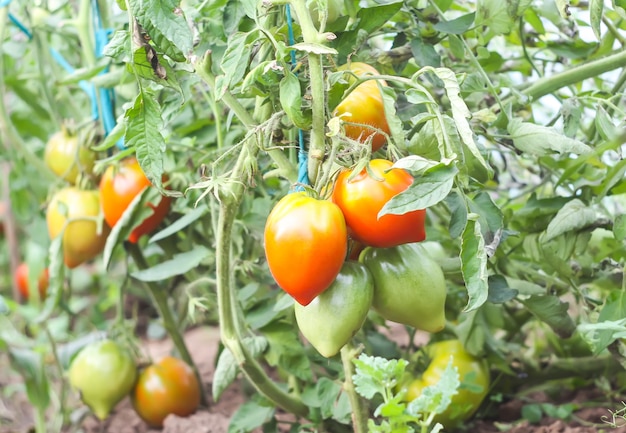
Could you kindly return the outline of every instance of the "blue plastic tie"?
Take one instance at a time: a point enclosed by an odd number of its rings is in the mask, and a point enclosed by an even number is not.
[[[303,185],[309,185],[307,157],[304,141],[304,134],[302,130],[298,129],[299,152],[298,153],[298,184],[293,190],[294,192],[299,191],[303,191],[304,189]],[[291,45],[295,45],[295,39],[292,22],[292,18],[289,3],[286,6],[286,16],[287,20],[289,44]],[[297,62],[296,57],[295,50],[291,50],[291,63],[292,69],[295,68]]]
[[[100,88],[99,90],[100,102],[102,106],[101,118],[104,130],[106,136],[112,131],[116,124],[116,120],[114,115],[115,97],[114,93],[112,89]],[[97,58],[102,58],[105,46],[109,43],[109,36],[113,30],[103,28],[102,20],[100,12],[99,5],[97,0],[93,0],[92,5],[94,20],[95,53]],[[123,137],[115,145],[121,150],[125,149]],[[103,74],[109,71],[109,66],[107,65],[100,74]]]
[[[87,93],[92,103],[92,111],[94,115],[97,119],[97,104],[95,96],[95,90],[93,85],[81,80],[78,84],[81,89],[86,93]],[[53,59],[66,71],[70,74],[74,73],[75,69],[67,61],[62,55],[62,54],[55,49],[51,47],[49,51]],[[33,37],[33,34],[16,16],[9,12],[9,20],[31,41]],[[0,3],[0,7],[6,7],[12,0],[2,0]]]

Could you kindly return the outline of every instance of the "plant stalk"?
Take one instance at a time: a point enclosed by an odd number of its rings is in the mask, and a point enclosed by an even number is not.
[[[278,172],[292,184],[297,181],[297,170],[280,149],[265,149],[275,164],[278,168]],[[221,99],[235,114],[248,131],[255,128],[256,124],[254,119],[243,105],[227,90],[223,95]],[[211,52],[207,51],[199,60],[196,64],[196,73],[211,89],[215,89],[215,82],[216,78],[211,68],[212,64]]]
[[[324,158],[325,150],[325,97],[322,60],[321,55],[313,53],[308,53],[309,73],[309,80],[311,88],[312,122],[308,155],[308,174],[311,185],[315,185],[316,183],[321,164]],[[305,0],[291,0],[291,4],[299,20],[302,32],[303,39],[305,43],[319,44],[321,37],[313,22],[307,9]]]
[[[167,301],[167,296],[164,291],[151,282],[144,282],[144,285],[147,289],[162,319],[165,328],[182,358],[193,370],[199,384],[203,384],[198,369],[191,356],[188,350],[182,335],[176,324],[170,307]],[[137,244],[129,242],[125,242],[125,247],[140,270],[146,269],[149,267],[145,259],[141,250]],[[207,404],[206,396],[204,391],[204,387],[200,386],[201,396],[201,401],[203,405]]]
[[[626,66],[626,50],[607,56],[572,68],[562,72],[544,77],[539,79],[529,86],[520,91],[532,100],[536,100],[544,96],[552,93],[564,87],[575,84],[589,78],[598,76],[603,73],[617,69]]]
[[[368,431],[367,425],[368,419],[367,411],[360,396],[356,392],[352,378],[355,373],[354,365],[352,361],[358,355],[359,350],[350,343],[347,343],[341,350],[341,356],[343,367],[345,377],[343,387],[349,398],[352,410],[352,418],[355,433],[367,433]]]

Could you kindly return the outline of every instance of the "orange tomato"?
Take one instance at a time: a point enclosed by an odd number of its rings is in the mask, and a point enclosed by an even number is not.
[[[304,192],[296,192],[283,197],[272,210],[266,222],[264,235],[266,256],[271,273],[280,287],[302,305],[307,305],[318,295],[328,288],[339,274],[347,253],[347,233],[345,221],[340,209],[332,202],[311,197]]]
[[[131,398],[134,409],[143,420],[151,426],[162,427],[165,419],[170,413],[183,417],[194,413],[199,405],[201,396],[199,383],[192,369],[182,360],[169,356],[149,366],[140,373],[136,384],[131,394]]]
[[[365,168],[349,182],[351,171],[347,169],[341,171],[338,175],[332,195],[333,202],[337,204],[343,213],[351,235],[355,240],[369,246],[384,248],[396,246],[402,244],[421,241],[425,239],[425,220],[426,212],[422,209],[399,215],[386,214],[378,219],[378,214],[385,204],[394,196],[407,189],[413,183],[413,177],[407,172],[401,169],[388,170],[394,165],[389,160],[375,159],[369,162],[369,169],[376,178],[372,177]]]
[[[117,166],[109,166],[104,173],[99,186],[103,213],[106,221],[112,227],[117,223],[134,198],[146,187],[151,185],[135,157],[131,157],[124,160]],[[157,204],[151,203],[146,203],[153,211],[152,215],[147,218],[131,232],[128,240],[133,243],[137,243],[140,237],[155,230],[166,216],[169,211],[171,203],[171,198],[163,195]]]
[[[346,115],[341,118],[355,125],[345,125],[345,133],[348,138],[364,142],[373,135],[371,143],[373,152],[382,147],[386,142],[386,138],[383,134],[376,132],[376,129],[382,130],[387,134],[391,133],[386,119],[382,94],[376,80],[369,80],[360,84],[339,103],[333,112],[334,116]],[[367,64],[359,62],[353,62],[338,69],[349,70],[358,76],[363,76],[367,74],[379,75],[378,71],[373,67]],[[381,85],[386,86],[386,81],[379,80]],[[348,81],[355,82],[354,78]]]

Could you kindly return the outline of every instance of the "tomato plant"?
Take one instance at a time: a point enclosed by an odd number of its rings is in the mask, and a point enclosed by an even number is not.
[[[78,391],[83,402],[88,405],[97,417],[102,420],[106,419],[110,412],[123,398],[129,394],[136,380],[137,372],[134,360],[119,344],[111,340],[105,339],[86,345],[74,358],[69,369],[69,381],[72,387]]]
[[[273,208],[266,221],[264,235],[265,252],[269,268],[278,285],[302,305],[307,305],[318,295],[328,288],[336,278],[343,264],[347,251],[347,232],[344,218],[339,208],[330,201],[313,198],[301,191],[284,196]]]
[[[425,224],[426,212],[423,208],[400,215],[387,214],[379,217],[379,213],[383,207],[391,198],[407,189],[413,182],[412,176],[404,170],[391,168],[393,164],[389,160],[375,159],[369,162],[369,167],[352,178],[351,170],[343,169],[338,175],[332,194],[332,200],[341,208],[351,235],[354,239],[366,245],[377,247],[391,247],[405,243],[418,242],[425,239]]]
[[[295,316],[299,329],[310,343],[325,357],[331,357],[337,354],[351,339],[362,326],[372,303],[373,293],[373,280],[368,270],[360,263],[347,261],[344,265],[331,286],[305,306],[295,303]]]
[[[79,142],[79,136],[70,134],[65,128],[51,135],[46,144],[44,156],[44,161],[55,174],[72,184],[76,184],[79,174],[83,173],[88,175],[91,174],[94,166],[96,155],[83,144]]]
[[[99,187],[102,210],[106,221],[112,228],[117,223],[134,198],[146,188],[152,185],[141,168],[136,158],[132,157],[121,161],[119,165],[112,165],[108,167],[102,177]],[[158,203],[146,203],[154,211],[134,229],[129,236],[129,241],[136,244],[142,235],[148,234],[155,230],[167,215],[171,205],[171,198],[163,195]]]
[[[378,85],[387,86],[385,80],[368,80],[358,85],[338,104],[333,113],[334,116],[341,116],[344,121],[349,122],[344,127],[346,137],[363,142],[371,139],[372,153],[381,148],[386,143],[386,136],[377,131],[382,131],[386,134],[391,133],[386,119],[383,98]],[[347,65],[343,65],[338,69],[349,71],[359,77],[370,75],[379,75],[378,71],[372,66],[362,62],[352,62]],[[357,80],[352,76],[347,80],[352,84]]]
[[[183,360],[168,356],[142,370],[139,375],[137,382],[132,392],[131,399],[134,409],[145,422],[152,426],[162,427],[165,419],[168,415],[173,414],[180,416],[187,416],[195,412],[200,403],[200,386],[192,369]]]
[[[453,395],[447,409],[434,418],[434,422],[440,422],[447,430],[458,426],[463,422],[469,419],[478,409],[489,392],[490,382],[489,368],[486,361],[473,356],[467,352],[460,341],[455,339],[440,341],[427,345],[424,349],[424,353],[428,360],[428,365],[425,371],[417,377],[411,378],[409,373],[409,378],[404,384],[406,392],[405,397],[407,401],[411,401],[420,396],[425,388],[433,385],[440,381],[443,373],[449,362],[456,368],[461,384],[456,394]]]
[[[103,250],[110,229],[106,223],[101,223],[100,216],[100,197],[97,190],[82,190],[75,187],[67,187],[56,192],[47,207],[46,216],[47,225],[50,238],[54,239],[62,234],[63,252],[64,263],[70,268],[74,268],[87,261],[92,259]]]
[[[624,270],[626,259],[624,96],[626,63],[623,1],[557,2],[316,0],[216,1],[195,0],[159,2],[99,0],[3,1],[0,52],[0,201],[9,208],[0,242],[0,366],[0,383],[24,383],[0,390],[0,406],[9,431],[88,431],[76,414],[77,399],[65,391],[69,364],[76,349],[102,334],[150,355],[153,337],[167,333],[174,351],[199,376],[195,350],[213,345],[218,354],[211,389],[213,402],[229,391],[243,390],[241,408],[226,415],[230,431],[280,431],[287,417],[292,431],[372,432],[435,430],[455,393],[480,389],[451,367],[412,401],[403,401],[396,383],[423,340],[457,339],[468,353],[487,355],[493,382],[481,410],[473,414],[496,420],[502,401],[524,402],[529,390],[541,388],[549,397],[576,386],[594,390],[603,407],[614,409],[615,398],[624,395]],[[13,276],[21,259],[30,265],[31,298],[41,263],[50,268],[46,301],[21,305]],[[67,158],[46,156],[50,134],[72,123],[80,133]],[[99,155],[92,174],[80,155],[87,148]],[[32,426],[20,422],[24,398],[32,404]],[[207,333],[198,344],[188,345],[190,328]],[[472,432],[475,427],[461,402],[463,428]],[[123,194],[119,197],[114,180],[122,173]],[[105,174],[101,191],[93,191],[100,174]],[[75,189],[57,191],[75,181]]]
[[[28,301],[30,295],[29,269],[27,263],[21,262],[17,268],[15,274],[15,283],[23,299]],[[46,267],[37,278],[37,284],[39,295],[41,299],[45,298],[48,286],[49,276],[49,272]]]
[[[374,290],[373,307],[386,319],[430,332],[439,332],[445,327],[445,315],[446,285],[444,275],[440,267],[419,244],[404,244],[396,247],[383,249],[368,247],[361,255],[360,259],[372,274],[374,281]]]

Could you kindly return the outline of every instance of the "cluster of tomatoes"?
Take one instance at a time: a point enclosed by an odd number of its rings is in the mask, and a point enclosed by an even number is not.
[[[99,182],[99,188],[80,187],[81,181],[92,176],[96,158],[96,154],[80,142],[78,136],[64,129],[52,135],[46,144],[44,156],[44,160],[49,169],[66,182],[66,186],[54,192],[47,206],[46,218],[49,235],[51,239],[62,236],[64,264],[69,268],[74,268],[92,259],[102,252],[111,229],[120,219],[134,198],[150,185],[136,158],[130,157],[123,160],[117,165],[108,166]],[[128,238],[130,242],[137,243],[140,237],[153,231],[166,216],[170,208],[171,197],[162,196],[158,204],[147,203],[153,213],[131,232]],[[30,295],[28,267],[26,263],[20,263],[15,276],[15,283],[23,299],[28,300]],[[41,298],[45,297],[48,285],[48,270],[44,269],[38,277],[38,287]],[[105,219],[101,222],[101,214]]]
[[[69,370],[69,380],[72,387],[80,392],[83,402],[88,405],[98,418],[105,419],[113,408],[125,397],[129,396],[134,409],[147,424],[161,428],[167,415],[188,416],[197,410],[201,399],[200,385],[191,367],[180,359],[167,356],[143,369],[138,374],[136,363],[128,352],[117,343],[108,339],[89,344],[80,351],[73,360]]]
[[[422,209],[400,214],[379,215],[384,206],[391,198],[404,191],[413,183],[413,177],[406,171],[393,167],[393,162],[382,159],[372,159],[360,172],[344,168],[337,174],[329,199],[319,199],[306,192],[296,192],[283,197],[270,212],[265,227],[265,251],[269,268],[278,285],[295,299],[295,318],[301,333],[322,356],[333,357],[359,332],[371,307],[385,319],[433,333],[441,331],[445,325],[446,284],[442,269],[424,245],[426,212]],[[451,356],[459,373],[464,384],[474,386],[473,390],[460,392],[454,397],[453,408],[439,416],[438,420],[448,427],[472,415],[486,395],[489,382],[488,370],[483,364],[466,352],[458,339],[430,345],[429,354],[433,361],[421,377],[404,382],[406,399],[412,400],[421,394],[423,388],[437,382]],[[385,144],[385,136],[378,131],[389,133],[380,89],[374,79],[359,85],[338,105],[333,114],[345,120],[344,132],[348,138],[371,144],[373,152]],[[378,73],[371,66],[353,63],[350,69],[357,76]]]
[[[379,215],[385,204],[393,197],[409,188],[414,179],[407,171],[393,168],[393,162],[383,159],[373,159],[358,173],[345,168],[338,174],[329,200],[321,200],[305,192],[298,192],[287,195],[278,202],[268,217],[264,233],[266,258],[271,272],[278,285],[297,301],[296,317],[305,316],[305,310],[316,299],[324,305],[321,295],[341,291],[347,312],[358,310],[348,327],[343,319],[342,331],[349,338],[361,326],[370,304],[387,319],[420,327],[432,332],[442,330],[444,323],[445,282],[440,268],[434,262],[430,263],[423,251],[409,246],[401,252],[392,249],[424,241],[426,211],[422,209],[399,214]],[[350,119],[344,130],[346,136],[372,145],[373,151],[382,146],[389,128],[384,113],[384,106],[381,91],[376,81],[368,80],[358,85],[336,108],[334,115]],[[415,311],[406,311],[407,300],[423,304],[424,299],[415,298],[415,294],[424,295],[411,284],[411,279],[422,279],[429,275],[431,291],[437,293],[430,296],[428,320],[414,319]],[[347,277],[354,278],[359,272],[354,265],[345,265],[350,238],[358,249],[369,248],[361,254],[361,265],[367,269],[359,284],[341,284]],[[360,63],[354,63],[349,66],[355,76],[378,73],[373,67]],[[346,343],[342,339],[321,352],[327,356],[332,356]],[[306,315],[312,318],[323,314],[338,304],[336,298],[331,305],[323,306],[322,310]],[[402,277],[394,293],[388,293],[389,280]],[[348,288],[336,289],[340,286],[359,286],[359,293],[348,294]],[[297,320],[307,339],[306,329],[308,320]],[[399,267],[396,278],[386,267]],[[372,104],[376,105],[378,112],[368,111]],[[425,266],[434,268],[416,275]],[[406,261],[408,257],[411,263],[399,263],[399,258]],[[330,338],[320,338],[327,342]],[[400,302],[391,301],[400,298]]]

